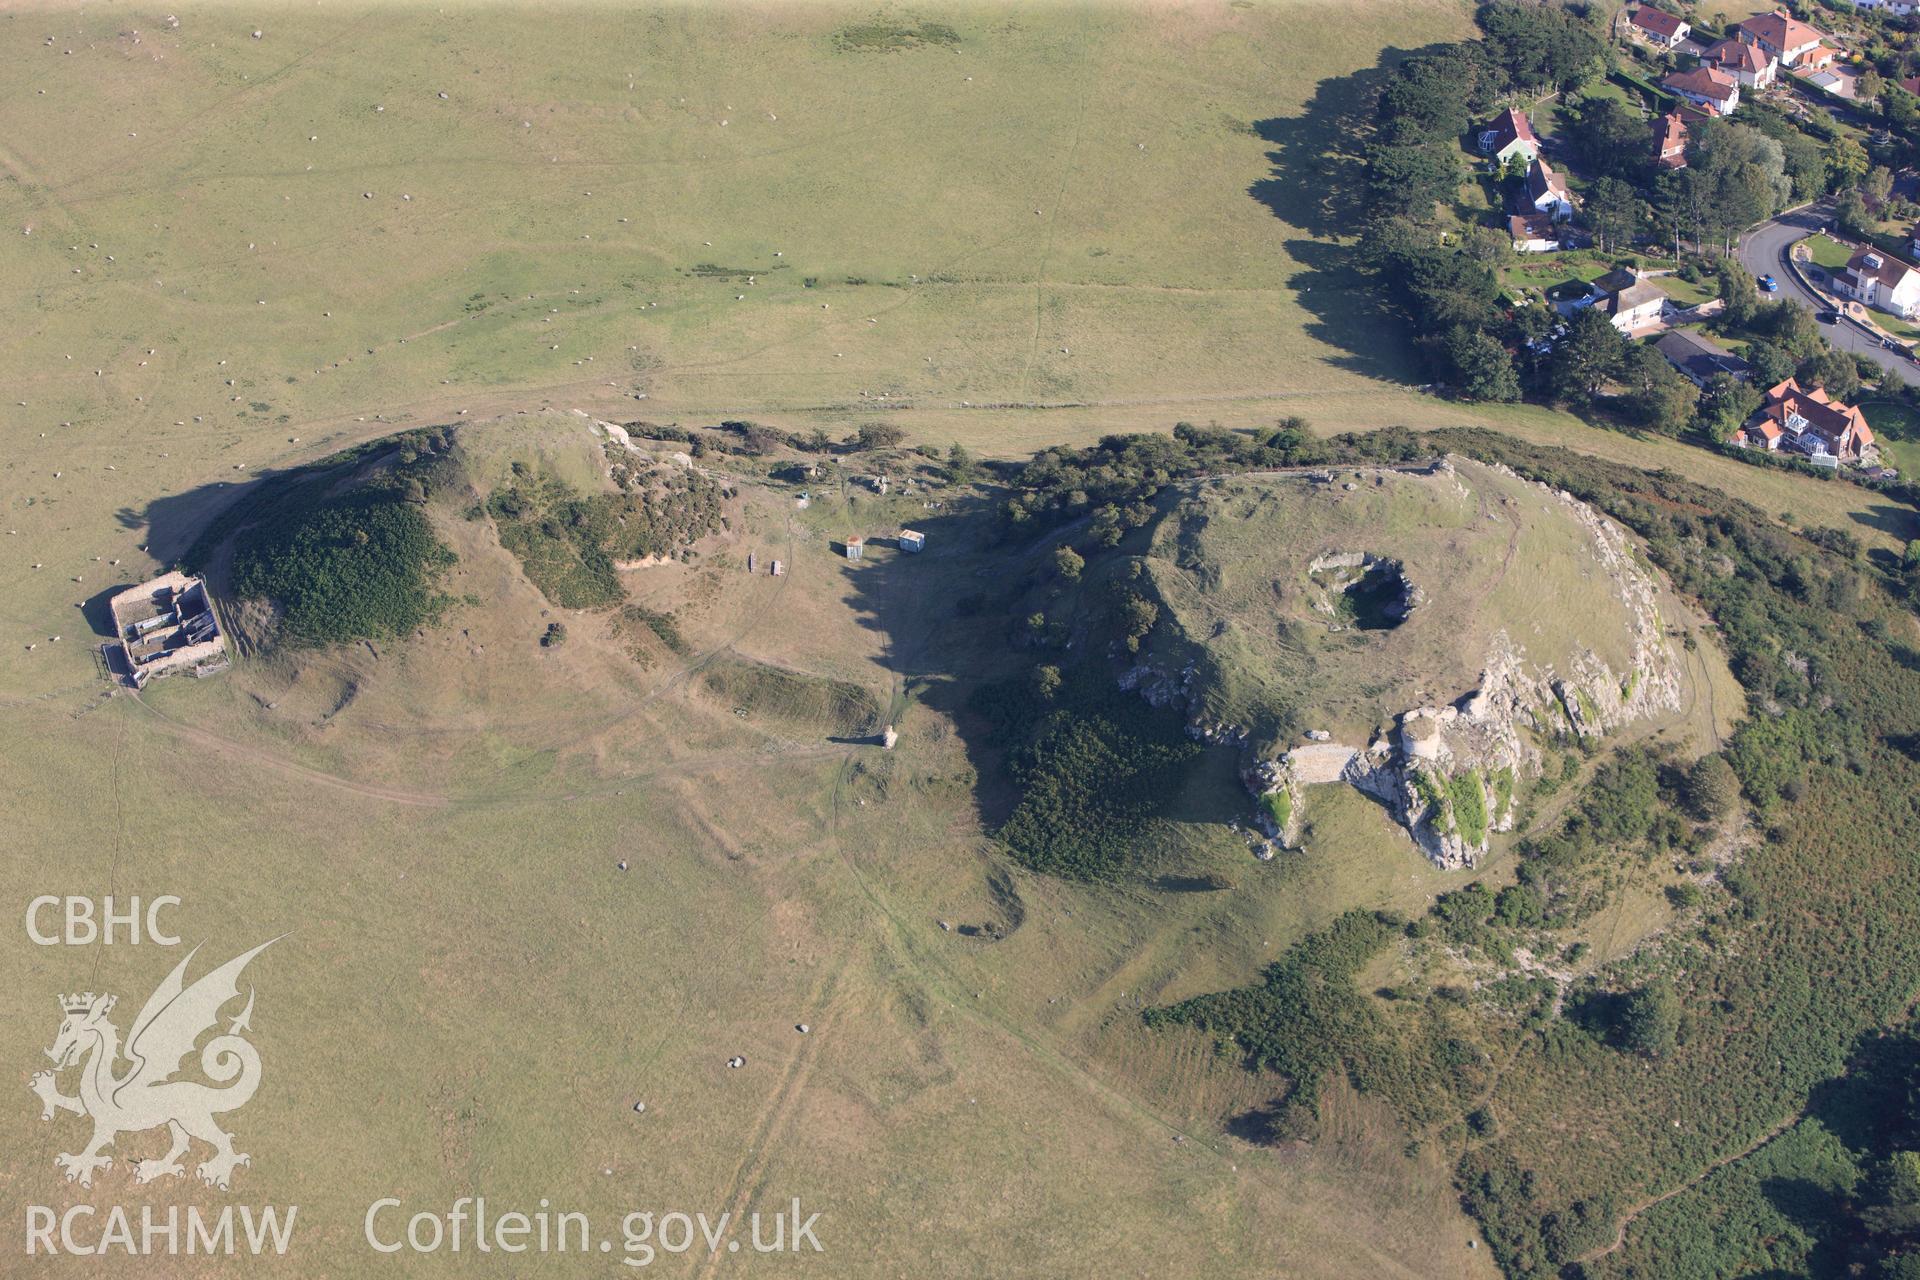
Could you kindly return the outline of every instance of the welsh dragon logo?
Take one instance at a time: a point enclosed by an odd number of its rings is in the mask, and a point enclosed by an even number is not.
[[[278,938],[244,953],[186,986],[184,975],[198,947],[181,961],[150,996],[135,1019],[122,1049],[119,1030],[110,1019],[117,997],[89,992],[59,998],[64,1019],[48,1055],[56,1066],[33,1077],[29,1086],[41,1101],[43,1122],[62,1110],[93,1119],[93,1137],[81,1153],[56,1156],[69,1181],[89,1188],[95,1172],[113,1163],[103,1152],[120,1135],[166,1126],[172,1141],[163,1157],[133,1162],[138,1183],[185,1174],[182,1158],[196,1139],[213,1147],[213,1156],[196,1167],[200,1179],[225,1191],[237,1166],[251,1164],[213,1117],[239,1109],[253,1097],[262,1075],[259,1053],[241,1034],[249,1029],[255,996],[249,987],[245,1007],[199,1050],[200,1069],[215,1084],[173,1079],[202,1036],[217,1026],[222,1008],[240,996],[238,979],[245,966]],[[80,1071],[77,1097],[60,1093],[57,1074],[77,1065]],[[123,1073],[115,1070],[123,1057],[128,1065]]]

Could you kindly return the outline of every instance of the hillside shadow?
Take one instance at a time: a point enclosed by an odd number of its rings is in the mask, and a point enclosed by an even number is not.
[[[1018,549],[989,545],[995,524],[982,498],[949,501],[945,510],[915,516],[912,527],[926,535],[926,550],[908,554],[892,545],[893,526],[877,518],[864,532],[868,544],[861,563],[837,565],[842,596],[859,624],[880,636],[880,661],[897,676],[899,693],[885,717],[905,719],[909,732],[916,703],[952,723],[977,781],[972,791],[980,819],[991,830],[1005,820],[1019,796],[1004,780],[1000,751],[991,740],[990,725],[967,705],[970,695],[984,681],[1005,677],[1014,668],[1005,644],[1008,622],[1005,613],[1024,567],[1015,567]]]
[[[114,516],[123,529],[146,531],[145,544],[154,561],[166,567],[177,563],[204,529],[229,508],[263,486],[271,483],[288,472],[261,470],[242,482],[212,482],[175,494],[155,498],[140,509],[122,507]]]
[[[1405,384],[1414,381],[1414,368],[1400,316],[1386,306],[1380,293],[1347,261],[1351,248],[1314,240],[1296,239],[1286,242],[1286,251],[1304,267],[1287,280],[1296,291],[1296,302],[1310,317],[1303,330],[1308,336],[1341,352],[1327,363],[1371,379]],[[1395,340],[1383,341],[1383,335],[1394,335]]]

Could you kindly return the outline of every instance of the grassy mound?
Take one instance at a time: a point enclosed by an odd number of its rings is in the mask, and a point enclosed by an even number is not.
[[[823,726],[830,732],[843,735],[863,735],[877,730],[882,712],[878,699],[867,690],[850,682],[810,675],[733,656],[721,656],[701,668],[701,683],[715,698],[746,713]]]
[[[451,435],[441,431],[409,432],[265,482],[203,534],[184,559],[190,568],[200,572],[230,537],[232,553],[227,588],[236,598],[271,601],[279,615],[278,640],[300,646],[319,646],[404,634],[434,622],[452,601],[437,585],[456,558],[435,533],[426,508]]]

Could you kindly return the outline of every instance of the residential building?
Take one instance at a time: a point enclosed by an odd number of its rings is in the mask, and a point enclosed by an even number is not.
[[[1560,232],[1551,215],[1542,213],[1522,215],[1513,215],[1508,218],[1508,228],[1514,250],[1525,253],[1553,251],[1561,247]]]
[[[1695,105],[1718,116],[1730,115],[1739,104],[1739,82],[1731,75],[1714,67],[1703,65],[1690,70],[1669,75],[1661,83],[1664,88],[1683,97]]]
[[[1911,76],[1902,79],[1898,82],[1901,88],[1914,95],[1920,96],[1920,76]]]
[[[1910,265],[1878,250],[1862,248],[1850,258],[1845,268],[1831,274],[1834,293],[1909,320],[1920,314],[1920,272]]]
[[[1733,439],[1740,447],[1755,447],[1773,451],[1785,450],[1805,455],[1808,459],[1833,465],[1843,462],[1872,464],[1879,456],[1872,431],[1858,407],[1833,402],[1822,388],[1805,389],[1791,377],[1767,391],[1762,407]]]
[[[1858,9],[1869,11],[1878,11],[1894,16],[1910,16],[1919,6],[1912,0],[1842,0]]]
[[[1661,336],[1654,345],[1675,369],[1697,385],[1703,386],[1715,376],[1724,373],[1740,381],[1749,380],[1752,370],[1746,362],[1702,334],[1690,330],[1676,329]]]
[[[1630,16],[1629,21],[1636,34],[1655,46],[1666,49],[1675,48],[1684,42],[1691,30],[1690,24],[1684,19],[1650,5],[1640,5]]]
[[[1749,89],[1762,88],[1775,82],[1778,65],[1777,59],[1758,45],[1744,42],[1734,38],[1728,38],[1710,46],[1702,56],[1702,62],[1733,77],[1738,84]]]
[[[1478,135],[1479,149],[1502,167],[1517,155],[1529,163],[1538,156],[1540,148],[1539,142],[1525,113],[1509,108],[1484,127]]]
[[[1654,122],[1654,138],[1655,160],[1659,166],[1670,169],[1686,168],[1686,149],[1689,137],[1685,117],[1676,111],[1664,114]]]
[[[1604,305],[1614,327],[1624,333],[1634,333],[1660,320],[1670,299],[1667,294],[1651,281],[1640,279],[1632,284],[1611,293]]]
[[[1526,189],[1528,203],[1534,211],[1546,214],[1556,221],[1568,220],[1573,216],[1574,208],[1573,196],[1564,179],[1544,158],[1536,156],[1530,163],[1527,174]]]
[[[1797,67],[1803,59],[1821,46],[1825,37],[1820,31],[1781,10],[1744,20],[1735,29],[1736,37],[1743,42],[1756,45],[1790,68]]]

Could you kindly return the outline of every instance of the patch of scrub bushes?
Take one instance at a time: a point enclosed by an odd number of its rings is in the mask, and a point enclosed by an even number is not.
[[[426,506],[440,459],[451,444],[450,432],[428,428],[353,449],[292,473],[267,479],[215,521],[183,558],[188,567],[199,572],[230,537],[232,550],[227,589],[237,598],[271,601],[278,613],[277,643],[316,646],[402,635],[435,622],[453,601],[437,586],[457,557],[436,537]]]
[[[1186,770],[1201,748],[1186,736],[1179,716],[1118,689],[1098,663],[1086,662],[1064,670],[1057,682],[1017,679],[979,688],[970,701],[971,710],[989,720],[991,741],[1007,751],[1007,768],[1022,797],[997,834],[1018,861],[1034,870],[1078,880],[1111,880],[1137,865],[1144,848],[1143,833],[1182,786]]]
[[[672,556],[721,527],[721,494],[718,484],[696,472],[636,473],[620,468],[615,474],[622,487],[617,493],[580,494],[556,478],[515,461],[509,481],[495,490],[484,503],[484,513],[493,518],[500,544],[520,560],[525,574],[550,602],[568,609],[594,609],[616,604],[626,597],[618,572],[619,561]]]

